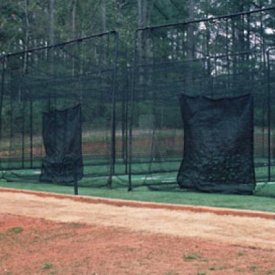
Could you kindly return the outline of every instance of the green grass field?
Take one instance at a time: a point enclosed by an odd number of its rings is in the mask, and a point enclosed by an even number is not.
[[[258,167],[255,170],[258,183],[254,195],[237,195],[215,194],[193,192],[180,189],[176,183],[176,178],[179,161],[166,162],[162,163],[153,163],[149,168],[148,163],[141,163],[133,165],[132,170],[134,174],[132,178],[133,191],[128,193],[128,176],[124,174],[125,166],[121,164],[116,165],[116,173],[119,173],[113,179],[112,190],[107,187],[108,174],[110,170],[109,165],[98,165],[86,159],[84,169],[84,175],[86,175],[79,183],[79,195],[124,199],[165,203],[197,205],[229,208],[258,210],[275,212],[275,184],[265,183],[268,171],[266,166]],[[58,193],[73,194],[74,190],[72,185],[68,186],[57,184],[47,184],[39,182],[40,169],[22,169],[12,171],[2,170],[2,179],[0,182],[0,186],[4,187]],[[275,179],[275,167],[272,167],[271,174]],[[153,170],[160,170],[164,173],[154,173]],[[169,171],[174,170],[174,172]]]
[[[153,191],[147,186],[141,186],[130,192],[123,186],[115,184],[113,189],[98,187],[79,187],[79,195],[92,196],[121,199],[163,203],[182,204],[196,205],[242,209],[258,210],[263,211],[275,212],[275,202],[274,197],[266,196],[265,193],[270,194],[275,194],[275,185],[258,186],[256,190],[256,195],[234,195],[220,194],[198,193],[180,189],[174,186],[171,190],[157,191]],[[3,187],[38,191],[68,194],[73,194],[74,191],[72,186],[66,186],[50,184],[25,182],[8,182],[1,179],[0,186]]]

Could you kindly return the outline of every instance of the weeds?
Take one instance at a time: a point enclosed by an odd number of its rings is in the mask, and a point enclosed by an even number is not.
[[[43,271],[44,270],[48,270],[52,268],[53,268],[53,264],[49,262],[45,262],[42,266]]]
[[[13,227],[9,229],[8,228],[8,232],[15,234],[19,234],[23,232],[23,228],[21,227]]]
[[[200,259],[203,257],[198,253],[193,253],[189,254],[183,255],[184,260],[191,260]]]
[[[249,267],[250,271],[256,271],[257,267],[258,266],[253,266],[255,265],[251,266],[250,269]]]
[[[208,270],[215,271],[222,270],[225,268],[223,266],[217,267],[218,266],[213,266],[208,268],[210,269]]]
[[[241,251],[237,253],[237,256],[244,256],[245,254],[245,252]]]

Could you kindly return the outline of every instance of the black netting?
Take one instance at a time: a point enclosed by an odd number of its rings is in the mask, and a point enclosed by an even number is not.
[[[263,20],[265,18],[272,23],[275,9],[231,15],[166,25],[149,27],[137,30],[133,44],[126,41],[115,32],[103,33],[51,46],[42,41],[33,45],[34,49],[7,55],[0,59],[0,115],[0,163],[3,179],[11,180],[39,181],[41,166],[46,154],[41,133],[43,124],[42,113],[68,109],[81,103],[82,119],[82,147],[84,176],[79,182],[79,186],[101,187],[105,186],[120,187],[130,190],[137,187],[148,187],[154,190],[178,190],[177,175],[184,153],[183,138],[184,134],[178,97],[182,90],[188,96],[206,96],[212,98],[229,98],[251,93],[254,100],[253,138],[254,144],[249,143],[253,149],[256,180],[260,187],[275,180],[275,123],[273,90],[275,86],[275,52],[272,48],[274,35]],[[274,185],[270,184],[266,193],[271,193]],[[241,189],[243,181],[235,181]],[[219,176],[222,172],[217,170],[214,178]],[[235,159],[236,166],[242,159]]]
[[[267,48],[272,46],[271,40],[264,38],[261,28],[254,28],[256,22],[260,22],[263,15],[273,19],[274,10],[231,16],[222,16],[214,20],[209,18],[189,22],[148,27],[137,30],[135,42],[135,65],[133,69],[133,78],[130,98],[133,102],[130,106],[129,127],[130,138],[129,147],[129,159],[132,182],[130,188],[138,186],[137,177],[141,175],[142,183],[159,190],[177,188],[177,174],[187,147],[182,145],[184,133],[182,125],[178,98],[181,93],[192,97],[225,98],[233,98],[248,94],[253,97],[253,120],[250,125],[249,132],[250,138],[243,134],[243,128],[239,129],[240,139],[244,138],[243,143],[247,142],[251,153],[249,162],[244,162],[248,155],[244,148],[240,149],[230,161],[225,158],[226,166],[234,170],[237,175],[233,176],[233,172],[218,184],[221,176],[228,169],[223,169],[224,165],[210,166],[207,176],[200,182],[206,181],[204,187],[195,189],[210,192],[251,193],[255,189],[254,194],[266,181],[272,182],[275,176],[274,161],[274,114],[273,110],[274,100],[272,91],[274,79],[274,51]],[[210,161],[206,156],[201,154],[194,166]],[[229,150],[233,150],[237,136],[226,140],[227,145],[232,141],[233,145],[228,145]],[[222,162],[216,155],[219,149],[212,153],[212,162]],[[211,125],[213,118],[205,116],[205,120]],[[223,138],[228,134],[229,127],[224,129]],[[254,169],[256,181],[259,185],[255,188]],[[233,125],[232,131],[238,131]],[[243,167],[239,167],[241,163],[245,163]]]
[[[67,183],[72,182],[77,179],[80,180],[83,175],[83,168],[81,144],[81,108],[79,104],[78,106],[60,111],[56,110],[49,112],[43,114],[43,138],[46,154],[45,158],[43,159],[42,164],[40,180],[44,182],[52,182]]]
[[[122,130],[121,124],[115,121],[115,117],[121,117],[120,103],[116,99],[118,35],[116,32],[107,32],[48,47],[42,44],[40,48],[8,55],[1,60],[0,129],[0,163],[4,178],[10,181],[39,181],[37,180],[67,183],[73,180],[75,166],[77,171],[77,178],[80,179],[82,175],[82,168],[85,175],[79,182],[80,186],[94,185],[103,186],[110,184],[115,172],[115,153],[120,151],[115,149],[115,144],[119,144],[120,140],[116,140],[116,130],[120,138]],[[72,119],[77,105],[81,105],[81,126],[75,122],[80,118]],[[83,155],[83,169],[80,155],[81,150]],[[83,137],[80,145],[80,140],[79,132]],[[125,164],[121,162],[122,171]],[[41,177],[40,174],[41,166],[43,167]],[[56,124],[51,124],[54,120]]]
[[[193,97],[182,95],[180,99],[182,115],[184,123],[184,154],[182,163],[177,178],[178,183],[181,187],[210,192],[237,193],[243,194],[252,193],[255,188],[255,180],[253,160],[253,103],[252,96],[246,95],[238,97],[215,99],[200,96],[198,97]]]

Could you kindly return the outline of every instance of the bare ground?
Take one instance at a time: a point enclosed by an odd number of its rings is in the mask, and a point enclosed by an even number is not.
[[[130,202],[58,195],[0,189],[0,274],[167,274],[275,274],[275,213],[268,213],[209,208]]]

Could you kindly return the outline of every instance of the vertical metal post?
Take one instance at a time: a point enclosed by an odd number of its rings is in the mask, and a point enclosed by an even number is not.
[[[20,87],[20,102],[22,107],[21,112],[22,121],[21,136],[21,167],[24,168],[25,168],[25,100],[24,96],[25,90]],[[25,50],[22,60],[22,77],[23,77],[27,74],[28,70],[28,54]]]
[[[30,167],[33,168],[33,102],[32,93],[30,93],[30,113],[29,117],[30,123]]]
[[[133,111],[134,105],[134,97],[135,81],[135,77],[134,72],[137,70],[133,68],[132,67],[131,74],[132,79],[131,82],[131,91],[129,105],[129,127],[128,125],[129,130],[129,134],[128,143],[129,143],[128,148],[128,153],[129,155],[127,159],[128,165],[128,191],[132,191],[132,162],[133,160],[132,155],[132,151],[133,131],[133,123],[134,109]],[[136,66],[135,61],[136,63],[136,58],[134,58],[134,63],[133,67],[135,67]],[[134,40],[134,43],[136,43],[136,40]],[[136,47],[136,46],[137,45],[133,46]]]
[[[25,167],[24,163],[25,165],[25,100],[23,99],[22,105],[23,103],[22,110],[22,125],[21,142],[21,155],[22,153],[21,160],[22,164],[21,165],[23,169]]]
[[[111,136],[111,160],[110,173],[108,183],[108,187],[111,188],[112,186],[112,179],[115,173],[116,155],[116,99],[117,93],[116,95],[117,89],[117,70],[118,50],[118,33],[116,32],[111,32],[111,33],[107,35],[114,34],[115,38],[114,56],[115,56],[113,63],[112,82],[112,115]]]
[[[124,92],[123,102],[124,106],[123,111],[123,123],[124,127],[123,144],[123,157],[125,165],[125,172],[127,175],[128,171],[128,132],[129,120],[128,122],[129,114],[129,74],[131,73],[131,69],[127,69],[126,77],[127,77],[127,87],[125,91]],[[131,75],[130,76],[131,78]]]
[[[75,162],[73,166],[74,168],[74,194],[77,195],[78,195],[78,183],[77,170],[77,166]]]
[[[5,81],[5,68],[6,58],[3,58],[1,61],[3,62],[2,65],[1,83],[1,87],[0,102],[0,145],[2,141],[2,117],[3,101],[4,97]],[[0,166],[2,166],[2,161],[0,157]]]
[[[77,195],[79,194],[78,189],[78,167],[77,165],[78,163],[76,159],[74,163],[73,162],[74,176],[74,194]],[[81,136],[80,138],[81,142],[80,148],[81,150],[81,156],[82,154],[82,120],[83,122],[82,115],[82,107],[80,104],[80,130],[79,132]],[[80,164],[83,165],[83,164],[84,163]],[[81,168],[83,168],[82,166]]]
[[[1,87],[0,104],[0,141],[2,138],[2,117],[3,101],[4,97],[5,81],[5,68],[6,58],[3,58],[2,61],[3,62],[2,65],[1,83]]]
[[[137,70],[136,66],[137,58],[137,47],[136,43],[137,43],[138,34],[139,30],[136,30],[135,34],[134,35],[134,64],[133,66],[131,75],[132,79],[131,84],[131,91],[129,109],[129,116],[130,114],[129,121],[129,146],[128,153],[129,151],[128,164],[128,191],[132,191],[133,190],[132,183],[132,172],[133,152],[133,136],[134,110],[135,88],[136,74]]]
[[[268,81],[267,90],[267,116],[268,134],[268,146],[267,144],[268,150],[268,180],[270,183],[271,179],[271,95],[270,70],[270,50],[272,49],[268,49],[267,52],[267,83]]]
[[[10,100],[9,104],[10,108],[10,117],[9,121],[10,125],[10,132],[9,143],[10,141],[9,148],[9,163],[12,163],[12,153],[13,137],[14,136],[13,129],[13,106],[12,91],[10,91],[9,100]]]

